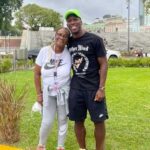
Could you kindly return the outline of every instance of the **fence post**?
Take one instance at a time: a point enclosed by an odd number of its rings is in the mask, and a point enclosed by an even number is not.
[[[16,71],[16,49],[14,49],[13,52],[13,71]]]

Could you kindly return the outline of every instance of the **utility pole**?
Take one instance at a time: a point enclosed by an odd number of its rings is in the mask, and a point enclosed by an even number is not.
[[[128,14],[128,53],[130,50],[130,0],[127,0],[127,4]]]

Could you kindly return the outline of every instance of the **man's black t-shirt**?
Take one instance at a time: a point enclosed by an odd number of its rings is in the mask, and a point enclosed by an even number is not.
[[[94,34],[86,32],[82,37],[75,39],[71,37],[69,40],[68,48],[70,53],[71,53],[72,58],[73,72],[73,76],[71,82],[71,88],[83,90],[96,90],[99,86],[99,82],[100,78],[99,75],[99,71],[100,67],[97,59],[98,57],[102,57],[106,56],[106,51],[103,42],[102,38]]]

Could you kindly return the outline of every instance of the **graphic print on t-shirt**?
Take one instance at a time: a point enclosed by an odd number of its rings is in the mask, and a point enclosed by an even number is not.
[[[62,59],[57,60],[53,59],[49,59],[51,60],[44,65],[44,69],[49,70],[50,69],[54,69],[57,65],[57,68],[64,65],[63,63],[62,65]]]
[[[71,52],[73,52],[72,57],[73,68],[76,74],[78,75],[82,75],[86,74],[86,70],[87,70],[89,65],[89,61],[87,57],[86,57],[84,53],[81,52],[88,51],[89,49],[89,47],[88,46],[84,47],[83,45],[79,45],[76,47],[70,47],[69,50]]]

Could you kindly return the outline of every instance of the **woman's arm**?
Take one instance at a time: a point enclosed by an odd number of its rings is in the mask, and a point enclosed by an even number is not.
[[[39,65],[35,64],[34,73],[34,82],[37,96],[37,100],[42,106],[43,101],[43,97],[41,85],[41,67]]]

